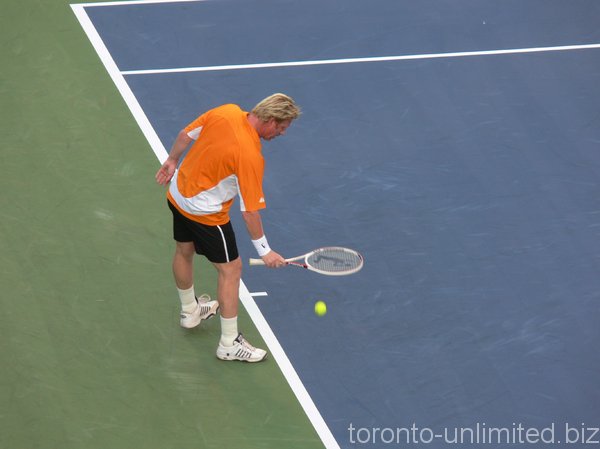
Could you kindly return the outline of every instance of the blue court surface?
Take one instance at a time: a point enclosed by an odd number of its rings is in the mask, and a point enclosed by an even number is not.
[[[446,448],[461,429],[465,444],[504,447],[518,442],[519,429],[552,429],[556,446],[576,437],[567,427],[600,428],[600,92],[600,1],[514,0],[333,1],[218,0],[189,2],[89,5],[84,9],[164,148],[169,148],[178,131],[204,110],[231,101],[248,109],[274,91],[292,95],[304,112],[284,137],[265,144],[267,209],[262,216],[272,248],[291,258],[318,246],[348,246],[363,252],[366,266],[357,275],[332,279],[292,268],[277,271],[246,267],[243,279],[250,292],[267,292],[254,299],[340,448],[423,444]],[[242,257],[255,257],[238,213],[234,217]],[[511,430],[499,440],[482,441],[491,427]],[[329,312],[322,319],[313,315],[313,303],[326,300]],[[527,445],[544,447],[552,434],[548,431]]]

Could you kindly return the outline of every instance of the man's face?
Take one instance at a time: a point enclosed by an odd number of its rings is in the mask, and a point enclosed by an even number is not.
[[[287,120],[282,122],[278,122],[274,119],[270,119],[270,120],[264,123],[263,131],[261,137],[266,140],[270,140],[281,135],[284,135],[287,129],[291,124],[291,120]]]

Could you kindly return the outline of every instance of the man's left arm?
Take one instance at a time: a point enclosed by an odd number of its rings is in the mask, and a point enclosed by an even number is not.
[[[242,211],[242,216],[245,222],[248,232],[257,251],[265,263],[265,265],[271,268],[275,268],[283,266],[286,264],[284,258],[279,254],[271,249],[270,249],[264,233],[261,216],[259,211]]]

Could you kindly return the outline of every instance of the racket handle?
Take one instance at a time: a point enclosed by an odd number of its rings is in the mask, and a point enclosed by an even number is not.
[[[249,264],[250,266],[254,266],[265,265],[264,261],[262,259],[250,258],[249,260]]]

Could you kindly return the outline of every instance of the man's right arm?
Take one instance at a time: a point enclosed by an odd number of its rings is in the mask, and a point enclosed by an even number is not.
[[[156,174],[156,181],[161,185],[165,185],[170,181],[174,174],[182,155],[194,139],[189,137],[189,136],[185,130],[181,130],[178,135],[173,144],[168,157]]]

